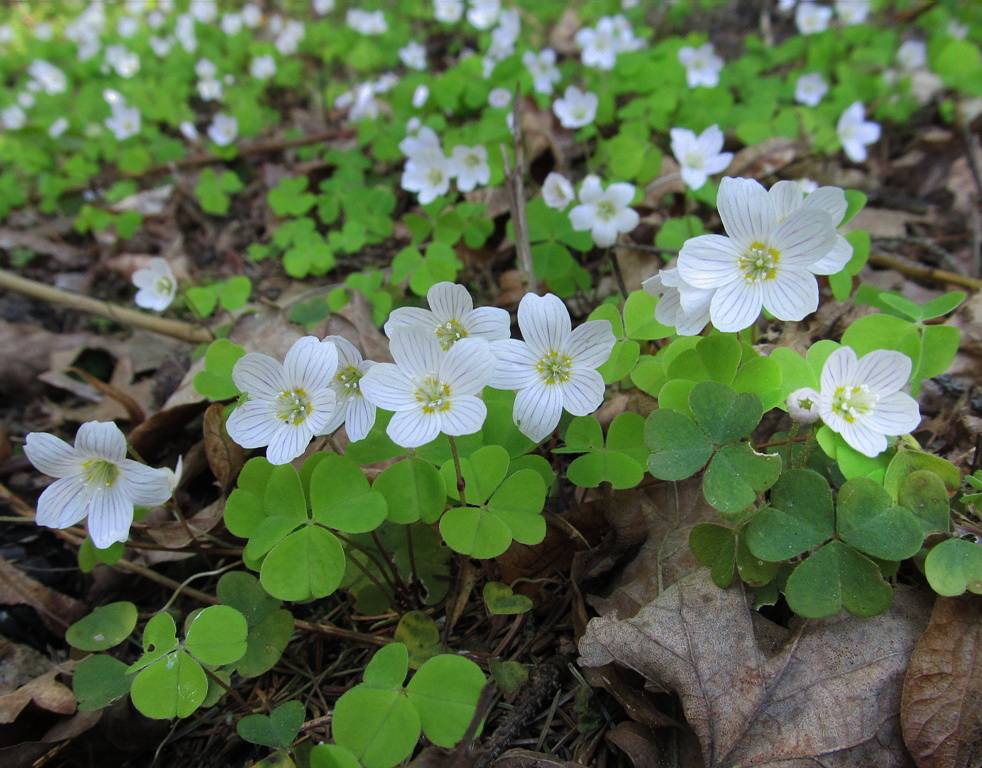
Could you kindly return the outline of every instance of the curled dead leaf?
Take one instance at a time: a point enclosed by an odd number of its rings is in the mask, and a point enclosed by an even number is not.
[[[223,404],[215,403],[207,408],[203,421],[203,435],[205,451],[209,465],[225,495],[229,493],[244,463],[244,450],[230,438],[224,429]]]

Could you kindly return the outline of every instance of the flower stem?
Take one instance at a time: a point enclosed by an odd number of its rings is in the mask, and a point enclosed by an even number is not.
[[[457,490],[459,495],[460,501],[463,506],[467,505],[465,494],[465,488],[466,484],[462,472],[458,451],[453,436],[447,435],[453,459],[457,480]]]

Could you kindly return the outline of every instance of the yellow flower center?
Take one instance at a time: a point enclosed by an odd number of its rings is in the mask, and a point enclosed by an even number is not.
[[[450,392],[449,386],[440,382],[435,377],[427,377],[415,393],[416,399],[425,413],[430,413],[449,410],[451,403],[449,398]]]
[[[344,392],[351,394],[360,394],[360,386],[359,382],[363,374],[357,367],[350,365],[342,369],[336,374],[336,378],[342,385]]]
[[[553,350],[540,359],[536,365],[537,372],[542,376],[543,380],[546,384],[553,384],[566,382],[570,377],[570,372],[572,361],[569,356],[563,355]]]
[[[744,255],[739,259],[739,267],[748,283],[776,278],[776,270],[781,254],[775,249],[755,241]]]
[[[604,200],[596,204],[596,213],[597,217],[605,221],[608,221],[617,215],[617,207],[610,201]]]
[[[439,325],[434,329],[439,342],[444,350],[448,350],[457,341],[468,336],[467,331],[455,320],[451,320]]]
[[[684,161],[684,165],[690,168],[697,169],[701,169],[703,166],[705,161],[702,153],[696,150],[690,150],[685,156]]]
[[[427,180],[431,186],[438,186],[444,181],[444,173],[441,168],[434,166],[427,171]]]
[[[87,485],[111,488],[115,483],[120,473],[119,466],[115,463],[105,459],[94,458],[83,462],[82,466],[84,470],[84,480]]]
[[[155,281],[155,288],[158,293],[162,295],[171,295],[174,291],[174,283],[172,279],[163,275]]]
[[[841,386],[836,389],[833,395],[832,406],[833,412],[839,415],[848,423],[853,423],[856,419],[868,413],[879,399],[878,395],[871,393],[867,385],[860,385],[851,387]]]
[[[276,398],[275,413],[277,418],[287,424],[298,426],[303,423],[312,410],[312,406],[308,395],[301,387],[293,390],[281,392]]]

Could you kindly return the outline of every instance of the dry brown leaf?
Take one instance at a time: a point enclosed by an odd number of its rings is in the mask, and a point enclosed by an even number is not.
[[[56,669],[39,676],[13,692],[0,696],[0,724],[13,723],[24,708],[31,702],[42,709],[59,714],[73,714],[77,707],[75,696],[69,688],[54,679],[60,672]]]
[[[492,768],[587,768],[581,764],[571,761],[564,761],[553,755],[522,749],[510,749],[503,754],[492,763]]]
[[[793,636],[770,653],[764,651],[754,622],[767,622],[750,610],[741,588],[721,590],[712,583],[706,570],[700,570],[666,590],[634,617],[626,620],[604,617],[592,620],[580,642],[581,664],[595,667],[615,662],[639,672],[654,687],[678,693],[688,722],[699,738],[707,767],[745,765],[788,768],[873,766],[888,768],[910,765],[900,732],[899,717],[902,679],[911,650],[927,622],[929,607],[923,592],[898,591],[890,611],[875,618],[859,618],[846,615],[801,623]]]
[[[982,597],[969,594],[958,598],[937,597],[927,630],[914,648],[904,682],[901,719],[905,741],[919,768],[969,768],[982,764]]]
[[[627,756],[634,768],[657,768],[678,763],[672,761],[672,756],[666,749],[666,745],[653,730],[637,722],[625,721],[620,723],[612,730],[605,734],[605,740],[620,750]]]
[[[47,627],[57,634],[62,634],[66,628],[87,613],[85,606],[75,599],[49,588],[22,572],[0,555],[0,605],[27,605],[34,608]]]
[[[208,463],[224,494],[229,493],[244,463],[244,450],[229,437],[224,428],[223,407],[220,403],[214,403],[206,410],[203,421],[203,441]]]
[[[221,520],[225,506],[224,500],[220,499],[205,507],[195,515],[187,519],[187,528],[180,521],[169,521],[157,524],[147,528],[147,535],[157,543],[170,549],[178,549],[186,547],[191,543],[191,537],[188,533],[189,529],[193,534],[209,532]]]

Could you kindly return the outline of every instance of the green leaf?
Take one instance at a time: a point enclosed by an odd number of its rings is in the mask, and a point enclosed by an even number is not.
[[[692,389],[689,396],[689,404],[697,423],[708,436],[718,445],[729,443],[748,437],[758,424],[763,414],[763,409],[759,397],[751,392],[738,394],[726,385],[713,381],[700,381]]]
[[[693,526],[689,536],[689,546],[698,561],[711,568],[711,578],[716,585],[724,589],[728,587],[732,581],[734,571],[736,543],[733,530],[721,525],[701,523]]]
[[[920,380],[937,376],[947,371],[954,359],[959,347],[960,339],[960,330],[954,326],[944,325],[928,325],[921,329],[922,336],[920,358],[912,378],[919,386]],[[912,387],[912,394],[916,395],[916,389]]]
[[[497,582],[487,582],[483,590],[483,598],[489,613],[493,615],[510,615],[524,613],[532,609],[533,603],[531,599],[523,595],[515,594],[510,586]]]
[[[231,378],[232,370],[236,362],[246,354],[244,348],[225,339],[218,339],[210,344],[205,355],[205,369],[194,376],[193,382],[195,390],[203,396],[216,401],[225,400],[236,396],[240,393]]]
[[[236,276],[214,286],[220,302],[223,308],[228,311],[235,311],[245,306],[251,293],[252,287],[251,281],[246,276]]]
[[[935,472],[928,470],[914,470],[901,481],[898,494],[898,502],[911,511],[919,523],[924,534],[939,532],[948,532],[950,524],[950,509],[948,493],[943,480]]]
[[[784,473],[771,489],[770,505],[761,510],[748,525],[746,537],[749,550],[756,556],[766,561],[777,562],[796,556],[828,540],[834,534],[834,513],[831,492],[827,481],[818,473],[808,469],[794,469]]]
[[[890,496],[881,485],[868,478],[854,478],[846,482],[839,491],[837,510],[837,529],[841,538],[853,547],[867,554],[885,560],[901,560],[912,556],[918,552],[923,541],[924,534],[918,521],[908,509],[893,504]]]
[[[606,384],[613,384],[629,376],[638,361],[640,353],[640,345],[635,340],[615,341],[609,359],[597,368]]]
[[[361,533],[375,530],[386,518],[388,508],[385,496],[371,489],[359,466],[346,457],[335,454],[327,454],[317,464],[311,476],[310,486],[312,513],[315,520],[323,524],[347,533]]]
[[[465,496],[469,504],[482,504],[486,502],[505,477],[509,462],[509,456],[505,449],[496,445],[490,445],[479,449],[469,457],[460,459],[461,473],[465,481]],[[449,497],[455,500],[459,499],[457,488],[457,478],[453,460],[443,463],[440,469]]]
[[[623,314],[624,330],[627,337],[636,340],[651,340],[667,338],[674,334],[675,329],[661,324],[655,319],[654,314],[658,299],[650,295],[643,290],[637,290],[628,295],[623,308]]]
[[[847,189],[844,194],[847,204],[847,208],[841,222],[836,223],[837,227],[842,226],[850,220],[860,211],[865,207],[867,201],[867,197],[862,191],[851,189]]]
[[[142,669],[133,680],[130,695],[133,704],[144,716],[155,719],[167,719],[175,717],[189,717],[204,701],[208,688],[208,680],[200,664],[183,651],[176,651]]]
[[[648,415],[645,427],[645,440],[652,453],[648,460],[648,468],[652,475],[663,480],[680,480],[691,476],[701,469],[713,454],[713,445],[693,421],[681,413],[670,409],[661,408]]]
[[[294,628],[294,617],[288,610],[277,609],[250,628],[247,640],[247,649],[243,657],[236,662],[235,669],[244,678],[256,677],[270,670],[280,659],[291,638]]]
[[[342,747],[331,744],[321,744],[314,747],[310,753],[310,768],[362,768],[356,756]]]
[[[935,546],[926,557],[924,565],[926,576],[930,585],[935,592],[943,596],[952,597],[960,595],[967,590],[975,594],[982,594],[982,546],[965,539],[948,539]]]
[[[484,674],[474,662],[457,655],[445,654],[429,659],[412,678],[406,688],[409,700],[419,713],[423,732],[430,741],[441,747],[451,748],[462,738],[474,716],[480,694],[486,682]]]
[[[703,479],[703,493],[708,502],[727,519],[736,519],[742,511],[755,502],[758,494],[762,493],[772,486],[780,476],[782,465],[780,455],[756,453],[746,442],[723,446],[709,463]]]
[[[100,651],[116,646],[131,634],[137,623],[137,608],[132,602],[120,601],[96,608],[92,613],[71,625],[66,632],[65,639],[72,646],[84,651]]]
[[[522,544],[533,545],[541,543],[546,534],[546,523],[541,514],[545,501],[546,487],[541,475],[533,469],[522,469],[509,476],[495,492],[487,503],[487,509],[505,523],[511,531],[511,537]]]
[[[780,567],[780,563],[768,562],[757,557],[749,550],[745,535],[738,535],[736,545],[736,564],[739,575],[744,582],[752,587],[761,587],[772,582]]]
[[[210,316],[217,306],[218,301],[218,297],[213,287],[195,286],[186,290],[184,295],[186,300],[196,315],[203,318]]]
[[[418,669],[426,661],[439,653],[441,649],[441,642],[440,631],[435,622],[428,614],[422,611],[411,611],[403,614],[395,630],[395,641],[404,645],[408,653],[408,662],[411,669]],[[404,672],[396,685],[401,685],[405,677]]]
[[[456,507],[447,511],[440,520],[439,529],[444,540],[451,549],[462,554],[481,559],[490,559],[503,553],[512,543],[512,532],[508,525],[499,517],[485,510],[474,507]]]
[[[807,618],[821,618],[836,614],[843,608],[857,616],[875,616],[888,609],[892,601],[892,591],[873,562],[841,541],[831,541],[798,565],[788,578],[785,593],[790,608],[798,615]]]
[[[130,673],[162,658],[178,647],[175,621],[169,613],[159,613],[150,618],[145,626],[142,641],[144,653],[129,669]]]
[[[236,609],[223,605],[206,607],[194,617],[186,632],[185,649],[204,664],[213,665],[229,664],[239,660],[246,653],[248,628],[245,617]]]
[[[283,178],[278,185],[268,193],[268,201],[271,208],[278,217],[294,217],[303,215],[317,204],[317,199],[313,194],[305,193],[308,182],[306,177]]]
[[[78,701],[78,711],[90,711],[100,709],[129,693],[133,677],[127,673],[127,665],[113,657],[103,654],[96,654],[83,659],[75,669],[72,681],[72,689]]]
[[[391,768],[406,759],[412,752],[419,738],[421,727],[419,713],[402,690],[381,690],[360,685],[344,693],[336,702],[332,722],[332,734],[337,745],[353,753],[365,768]]]
[[[924,304],[921,311],[922,319],[927,320],[933,319],[947,314],[955,309],[967,298],[967,294],[962,291],[953,291],[931,300]]]
[[[255,627],[282,605],[279,600],[271,597],[260,587],[258,579],[251,574],[241,571],[231,571],[222,575],[216,587],[216,594],[222,604],[232,607],[244,616],[250,629]]]
[[[688,239],[706,233],[700,218],[696,216],[688,215],[678,218],[669,218],[664,221],[655,238],[655,246],[659,248],[674,251],[679,251]]]
[[[724,333],[715,333],[699,339],[693,349],[681,351],[668,365],[668,378],[682,378],[694,381],[711,380],[725,384],[731,384],[737,371],[742,354],[741,344],[734,334]]]
[[[290,534],[272,549],[263,561],[260,573],[261,583],[269,594],[283,600],[296,601],[325,597],[335,591],[340,584],[344,573],[345,561],[344,552],[338,539],[331,532],[312,524]]]
[[[500,662],[495,659],[489,659],[488,666],[492,677],[506,695],[512,695],[527,682],[529,678],[528,670],[520,663],[516,661],[508,661]]]
[[[264,508],[267,515],[273,517],[278,517],[297,522],[307,521],[307,502],[299,476],[295,468],[290,464],[273,466],[269,474],[264,492]]]
[[[255,714],[243,717],[236,723],[236,731],[241,738],[252,743],[276,749],[286,749],[291,746],[304,722],[305,708],[301,701],[291,700],[276,707],[269,715]]]
[[[399,641],[385,646],[375,653],[366,668],[364,674],[364,685],[381,689],[401,689],[409,668],[409,652],[407,647]]]
[[[758,356],[750,359],[741,366],[731,384],[733,390],[739,393],[753,393],[760,399],[763,411],[782,405],[786,399],[786,394],[782,385],[783,373],[780,363],[770,357]]]
[[[447,492],[443,476],[429,463],[417,458],[407,458],[389,467],[377,476],[372,486],[373,491],[382,495],[387,503],[387,517],[393,523],[409,523],[421,520],[427,523],[434,523],[442,513],[446,504]]]

